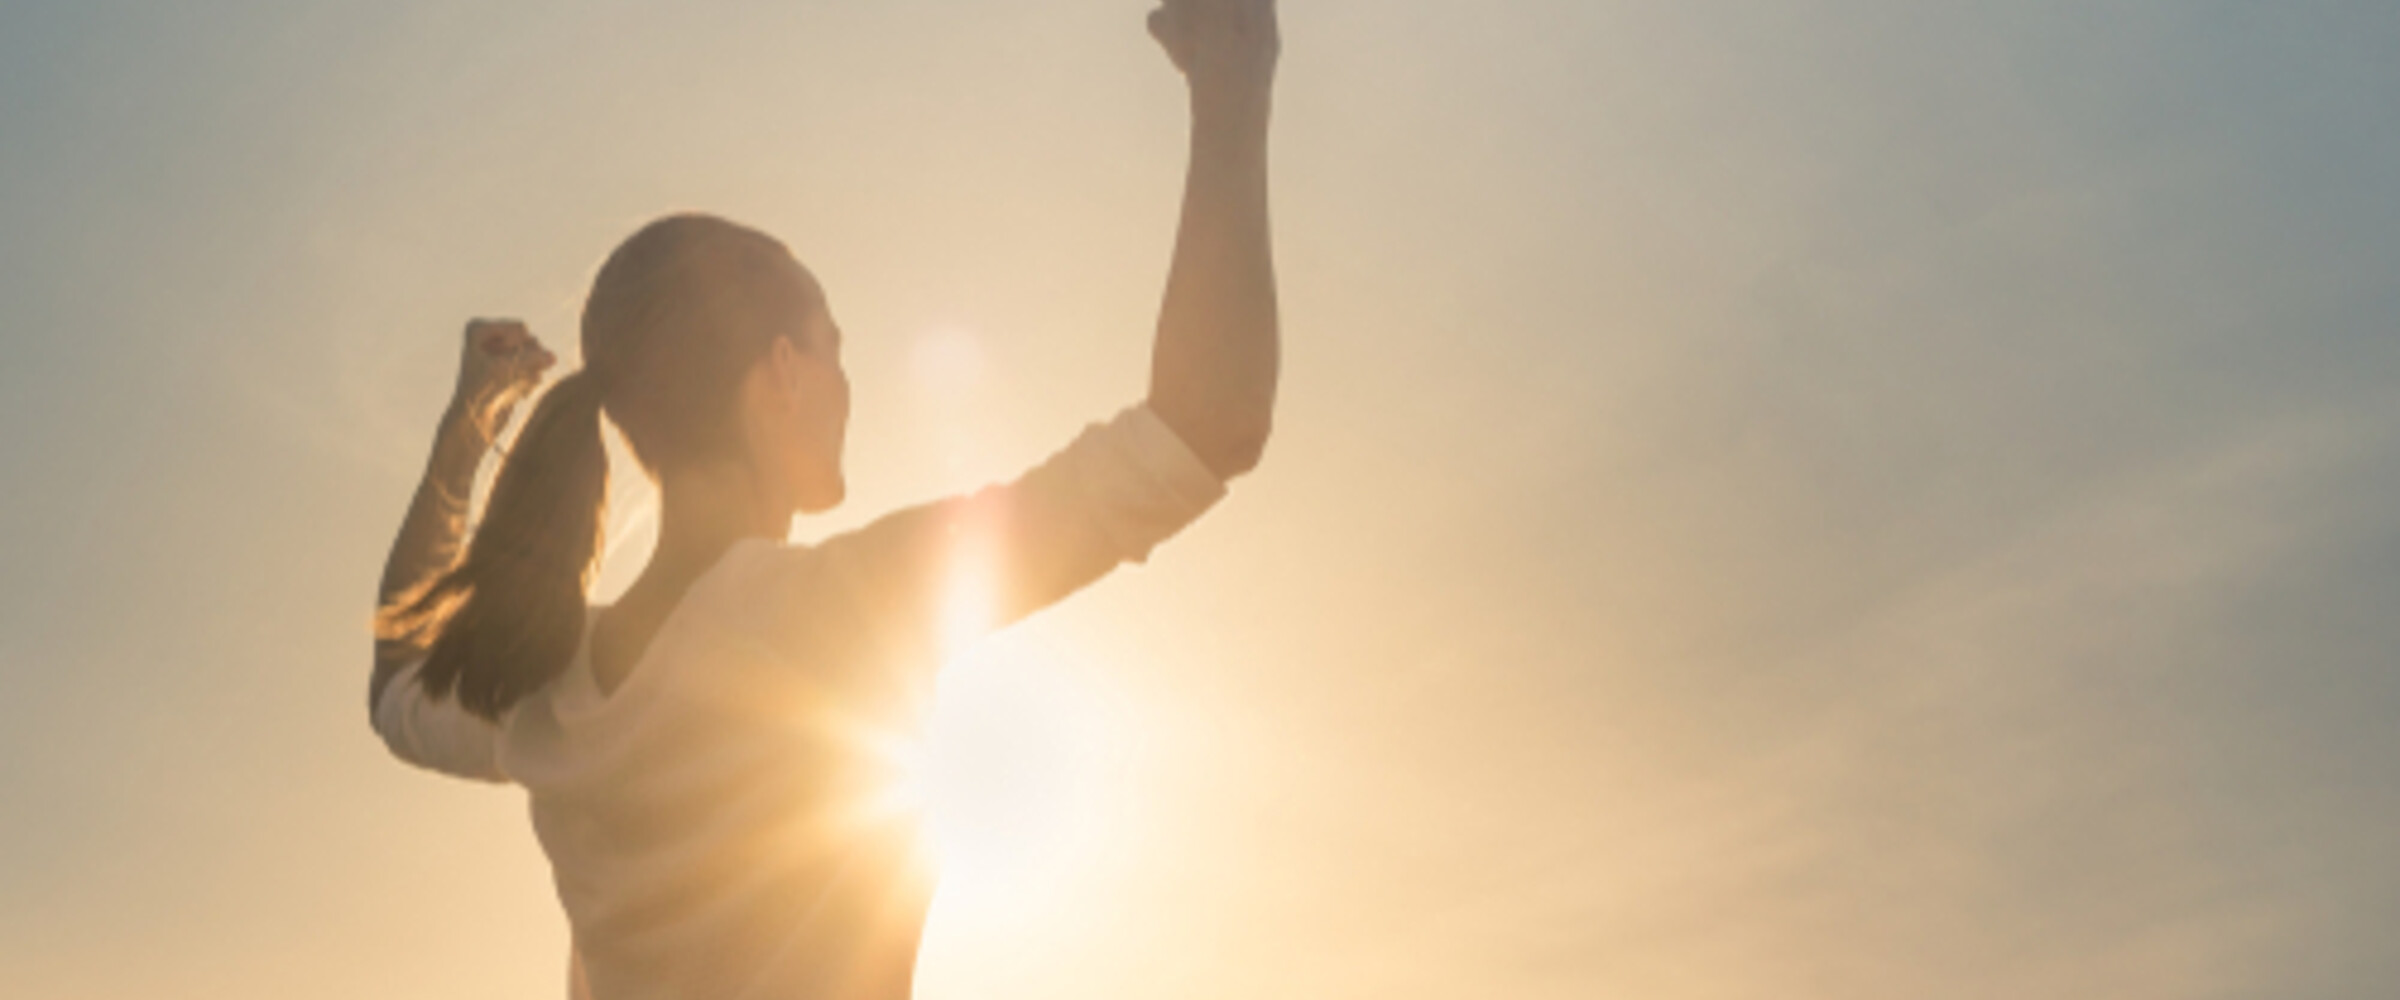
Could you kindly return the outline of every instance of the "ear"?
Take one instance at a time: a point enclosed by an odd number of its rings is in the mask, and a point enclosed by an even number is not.
[[[798,389],[802,376],[801,372],[805,359],[790,337],[777,336],[772,339],[765,361],[777,406],[789,411],[799,406]]]

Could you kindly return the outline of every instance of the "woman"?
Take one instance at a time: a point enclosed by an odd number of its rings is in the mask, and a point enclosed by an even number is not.
[[[457,391],[384,574],[370,716],[392,751],[406,761],[461,777],[522,783],[574,935],[574,992],[594,997],[906,997],[930,890],[903,818],[878,800],[891,775],[866,734],[921,702],[946,639],[1025,616],[1146,553],[1221,497],[1225,482],[1254,468],[1268,435],[1279,353],[1267,210],[1266,134],[1278,41],[1272,0],[1166,0],[1149,27],[1187,79],[1194,125],[1187,193],[1145,401],[1092,429],[1013,483],[896,513],[810,548],[784,543],[793,514],[831,509],[845,495],[841,459],[849,402],[837,328],[818,283],[774,238],[706,215],[662,218],[626,240],[599,271],[582,319],[583,367],[547,390],[501,468],[482,521],[461,552],[465,499],[482,454],[554,359],[519,323],[471,323]],[[618,425],[661,497],[660,534],[652,560],[615,605],[587,605],[607,486],[601,415]],[[949,600],[968,571],[983,601]]]

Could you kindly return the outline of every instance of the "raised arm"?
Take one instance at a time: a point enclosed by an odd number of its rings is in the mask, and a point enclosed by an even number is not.
[[[1267,135],[1272,83],[1279,47],[1273,0],[1167,0],[1150,18],[1150,30],[1187,78],[1192,112],[1192,148],[1183,215],[1155,342],[1149,398],[1105,424],[1096,424],[1059,453],[1011,483],[897,512],[808,549],[768,547],[753,565],[773,632],[795,649],[827,641],[818,616],[834,615],[844,630],[880,636],[879,664],[907,668],[939,664],[944,648],[1057,601],[1127,561],[1139,561],[1225,495],[1225,482],[1256,467],[1270,431],[1279,363],[1278,324],[1268,211]]]
[[[1150,16],[1150,30],[1187,78],[1192,118],[1190,162],[1180,228],[1154,349],[1149,405],[1222,480],[1248,472],[1259,462],[1271,426],[1279,364],[1279,326],[1268,208],[1268,139],[1273,80],[1280,44],[1274,0],[1168,0]]]

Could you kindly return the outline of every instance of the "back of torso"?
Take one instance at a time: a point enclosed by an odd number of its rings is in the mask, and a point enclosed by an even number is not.
[[[907,691],[867,680],[884,675],[871,639],[835,621],[815,632],[826,640],[794,649],[789,622],[778,622],[773,642],[752,628],[728,588],[702,580],[672,614],[599,610],[584,650],[558,681],[521,705],[508,734],[509,771],[531,791],[534,817],[595,998],[784,996],[904,999],[933,883],[912,815],[896,808],[888,793],[898,778],[888,748],[910,736],[913,709]],[[613,684],[595,669],[594,650],[614,648]]]

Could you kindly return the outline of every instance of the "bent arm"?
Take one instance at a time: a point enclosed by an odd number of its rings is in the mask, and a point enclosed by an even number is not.
[[[369,704],[371,726],[397,758],[415,765],[459,777],[490,781],[505,780],[498,763],[498,730],[452,701],[436,702],[425,695],[417,675],[428,652],[420,638],[376,638]],[[453,566],[463,541],[473,479],[490,443],[480,425],[459,406],[447,409],[436,432],[432,455],[387,559],[379,590],[379,608],[399,603]]]
[[[1256,467],[1271,427],[1279,367],[1279,325],[1268,215],[1267,137],[1272,76],[1280,50],[1273,0],[1163,0],[1149,28],[1190,83],[1192,139],[1183,214],[1157,330],[1148,399],[1098,426],[1014,482],[896,513],[811,549],[772,548],[762,589],[791,649],[826,641],[799,607],[820,615],[837,593],[844,620],[884,638],[882,662],[892,665],[936,665],[948,647],[1055,602],[1127,561],[1137,562],[1225,495],[1225,482]]]
[[[432,452],[399,531],[388,554],[379,587],[378,608],[389,607],[431,582],[455,563],[463,541],[472,483],[490,442],[466,408],[455,403],[446,409],[437,426]],[[370,711],[381,701],[384,691],[403,668],[427,655],[422,643],[405,639],[377,638],[370,689]]]
[[[427,466],[386,559],[378,590],[378,611],[403,604],[454,566],[464,543],[473,481],[493,440],[518,403],[556,359],[518,322],[477,320],[466,327],[457,391],[438,422]],[[370,723],[394,754],[407,762],[462,777],[501,781],[495,727],[451,701],[437,703],[425,695],[416,674],[428,652],[425,636],[391,637],[377,635],[369,691]]]
[[[1190,78],[1192,118],[1190,161],[1180,227],[1154,348],[1149,404],[1223,480],[1248,472],[1259,462],[1271,425],[1279,371],[1279,320],[1269,221],[1268,148],[1272,69],[1278,49],[1272,4],[1263,0],[1185,0],[1182,10],[1172,3],[1152,25]]]
[[[437,426],[431,456],[385,563],[378,594],[377,610],[390,608],[426,586],[454,565],[464,539],[471,490],[482,460],[520,402],[556,360],[518,320],[477,320],[468,323],[463,334],[458,379],[452,398]],[[396,675],[428,652],[421,641],[378,638],[369,693],[371,714]]]

